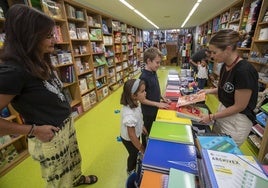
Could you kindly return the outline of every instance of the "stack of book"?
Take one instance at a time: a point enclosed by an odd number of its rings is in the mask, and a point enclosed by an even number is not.
[[[171,72],[168,76],[166,87],[165,93],[164,95],[166,98],[171,100],[172,101],[177,101],[180,96],[181,96],[180,87],[180,79],[178,75],[178,73],[175,73]]]
[[[243,155],[243,154],[237,145],[231,137],[227,135],[223,134],[201,134],[197,135],[195,140],[198,150],[201,154],[201,158],[198,162],[199,176],[199,182],[201,187],[215,188],[220,187],[227,187],[232,188],[241,187],[262,188],[267,187],[268,183],[268,179],[262,169],[257,160],[252,156]]]

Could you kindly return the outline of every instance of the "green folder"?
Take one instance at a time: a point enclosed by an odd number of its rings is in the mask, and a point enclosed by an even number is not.
[[[194,188],[196,187],[195,180],[195,175],[178,169],[170,168],[168,184],[168,188],[173,188],[184,187],[184,188],[188,187]]]
[[[149,138],[152,138],[160,140],[175,142],[180,143],[190,144],[194,144],[194,141],[191,126],[189,125],[177,124],[166,122],[164,122],[154,121],[150,132]]]

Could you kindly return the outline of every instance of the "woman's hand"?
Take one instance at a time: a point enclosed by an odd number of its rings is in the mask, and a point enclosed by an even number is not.
[[[60,130],[60,128],[50,125],[43,125],[41,126],[35,126],[33,131],[33,135],[38,139],[43,142],[50,142],[58,131]]]
[[[202,117],[200,121],[201,123],[208,124],[211,122],[212,122],[210,116],[209,115],[206,115],[202,116]]]

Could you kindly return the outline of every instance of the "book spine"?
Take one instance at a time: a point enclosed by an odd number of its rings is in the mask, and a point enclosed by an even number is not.
[[[205,167],[208,172],[210,182],[211,186],[211,187],[216,188],[218,188],[218,186],[215,175],[214,174],[214,173],[210,159],[208,154],[208,150],[204,149],[202,149],[202,157],[204,161]]]

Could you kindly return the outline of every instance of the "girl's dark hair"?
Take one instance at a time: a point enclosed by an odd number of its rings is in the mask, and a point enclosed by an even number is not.
[[[14,61],[23,65],[30,74],[41,79],[49,79],[50,70],[53,69],[50,61],[49,54],[45,54],[45,57],[40,57],[39,46],[40,42],[46,38],[53,30],[55,23],[53,19],[41,12],[35,9],[25,5],[21,4],[15,4],[7,11],[4,27],[4,31],[6,36],[2,52],[0,57],[2,61]]]
[[[131,91],[135,81],[137,80],[135,79],[131,79],[129,80],[125,83],[123,87],[123,91],[121,96],[120,103],[121,105],[125,105],[125,106],[129,105],[130,108],[134,108],[138,107],[134,100],[132,99],[132,95]],[[140,89],[141,85],[145,84],[146,83],[142,80],[140,80],[139,85],[137,89],[134,94],[135,95],[137,94]]]
[[[236,50],[237,46],[237,43],[240,41],[241,37],[239,33],[238,32],[231,29],[221,29],[223,30],[219,30],[214,36],[213,35],[209,42],[210,45],[213,45],[222,50],[225,50],[227,46],[231,46],[232,48],[232,50]]]

